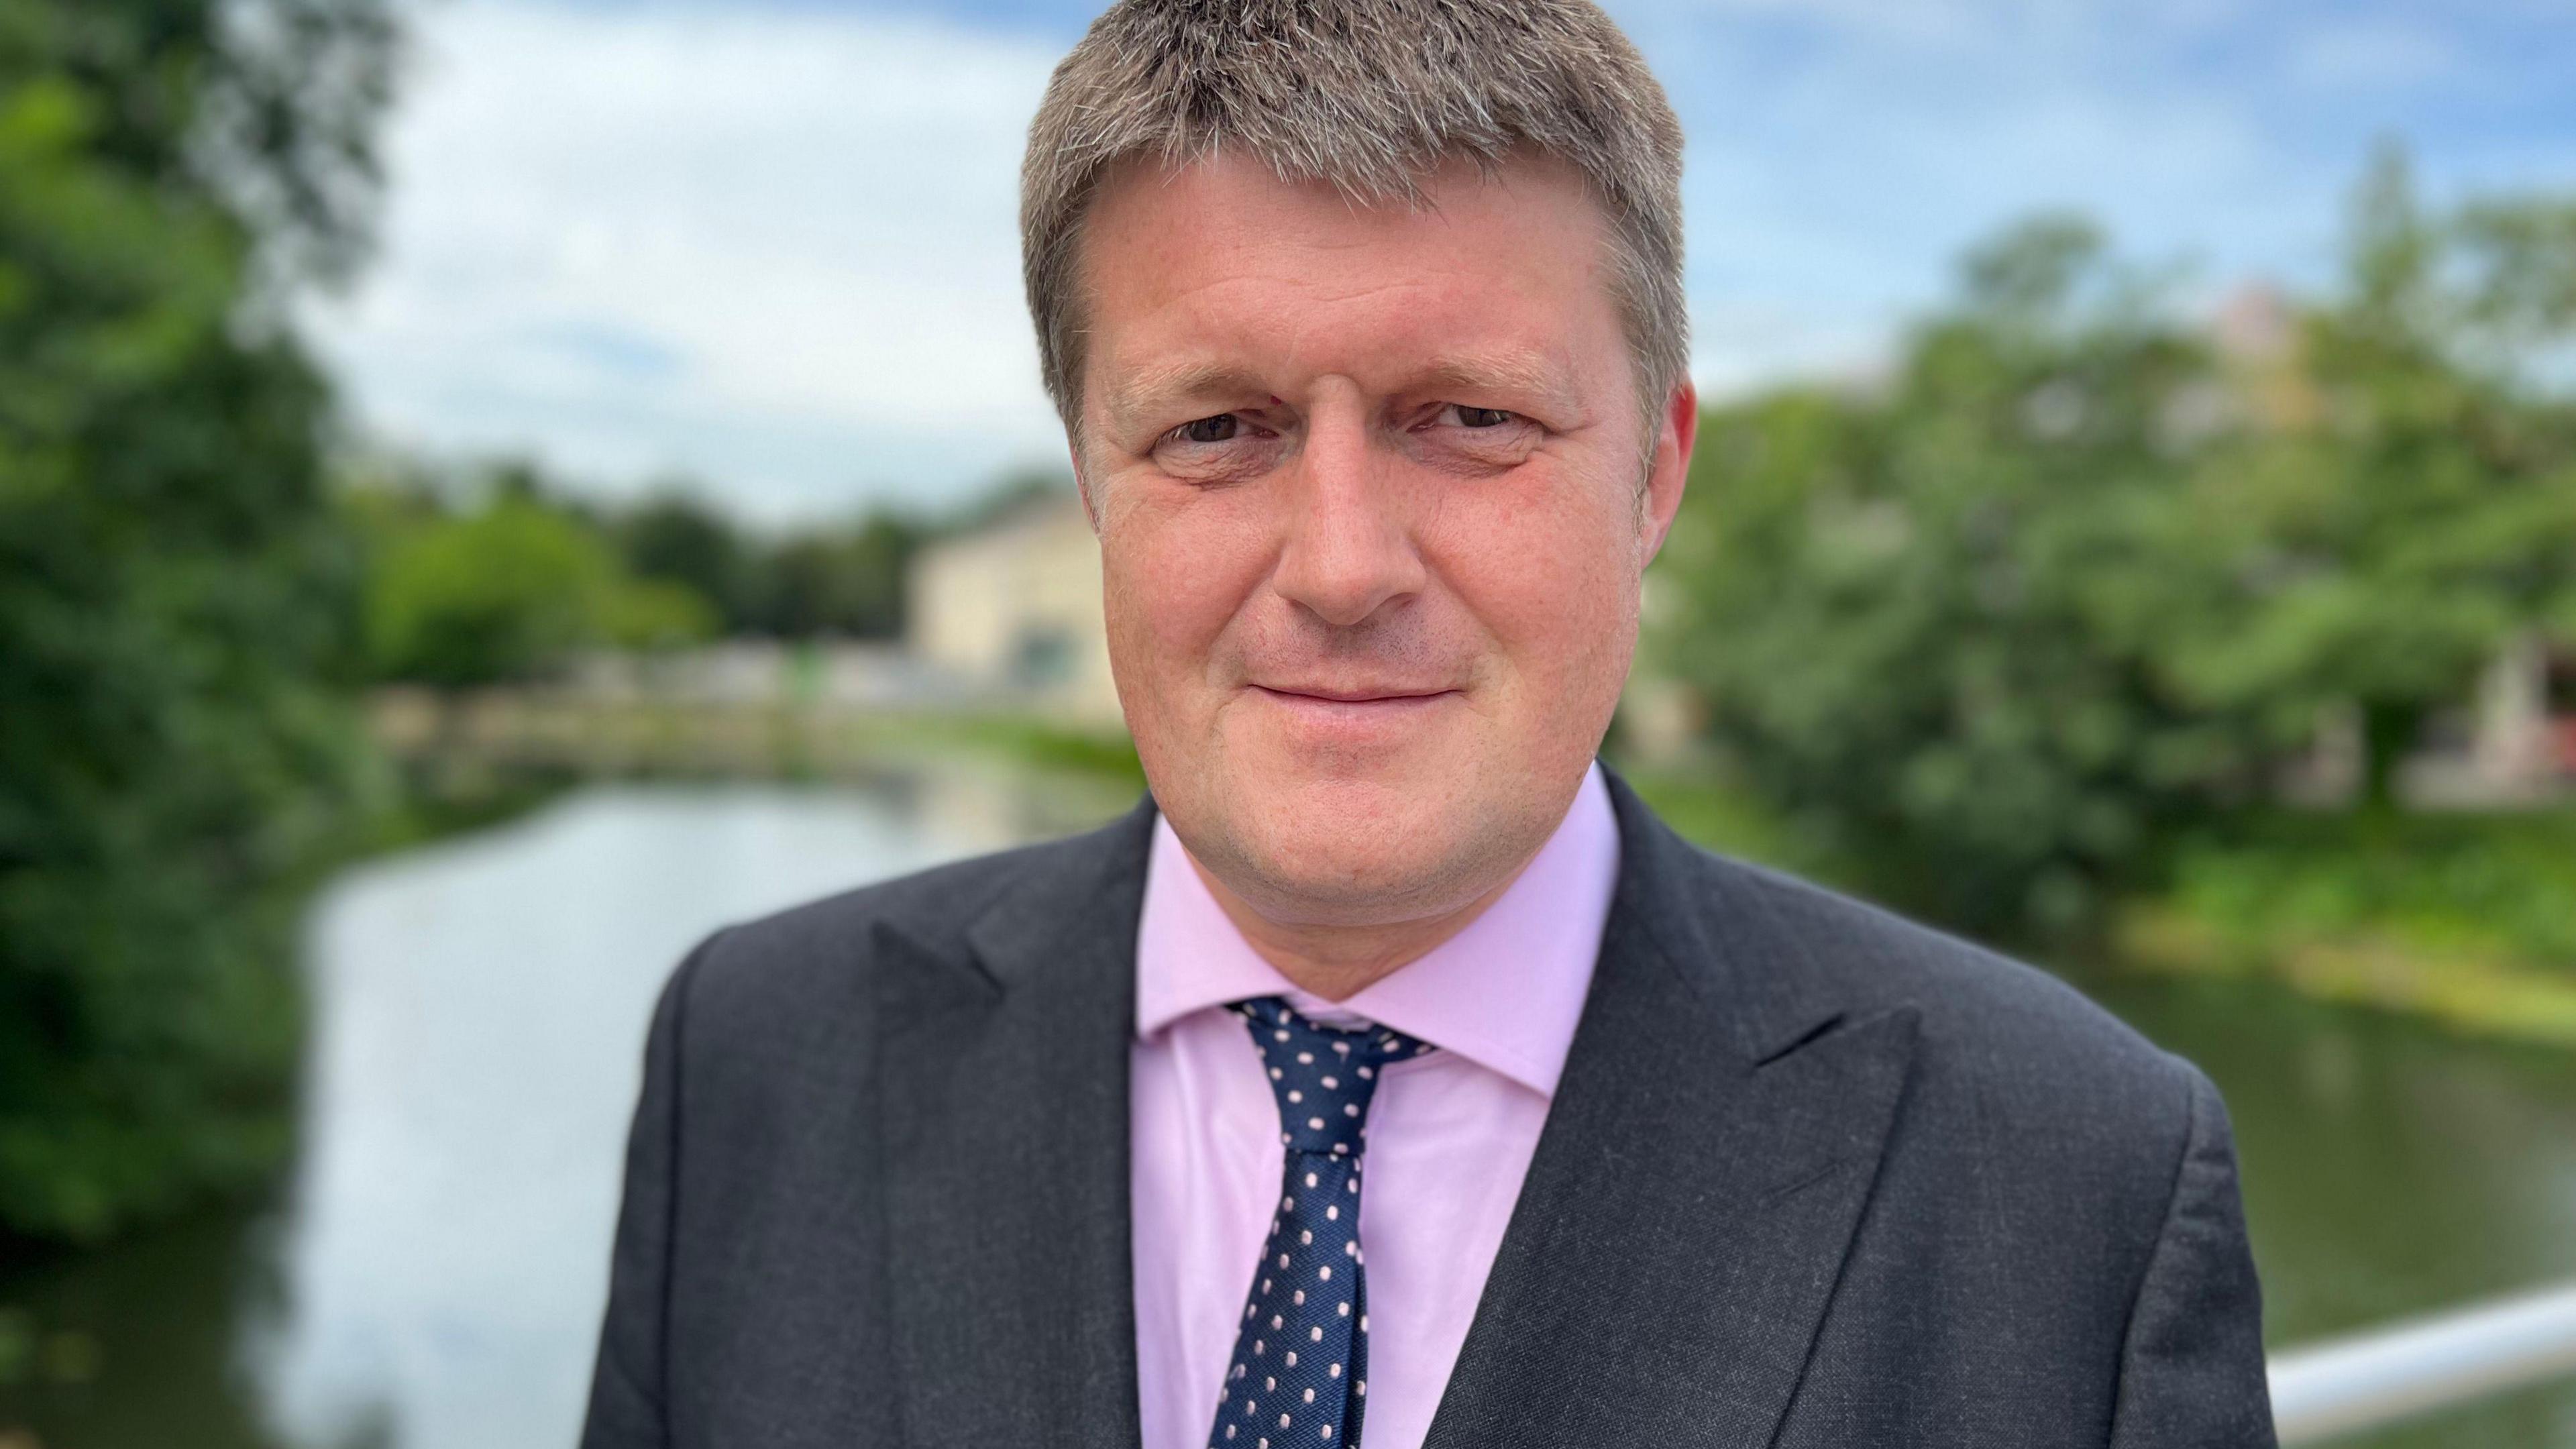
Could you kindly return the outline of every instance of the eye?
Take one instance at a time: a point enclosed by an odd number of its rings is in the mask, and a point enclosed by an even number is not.
[[[1188,422],[1175,429],[1169,436],[1176,441],[1204,444],[1224,442],[1236,438],[1241,426],[1240,421],[1233,413],[1217,415]]]
[[[1487,429],[1503,426],[1515,420],[1515,414],[1504,410],[1452,404],[1450,408],[1460,426],[1472,429]]]

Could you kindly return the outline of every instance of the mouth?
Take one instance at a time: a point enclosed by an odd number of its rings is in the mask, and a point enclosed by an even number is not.
[[[1337,688],[1325,686],[1270,686],[1257,684],[1250,687],[1261,694],[1288,703],[1333,706],[1379,706],[1400,707],[1426,704],[1459,693],[1453,688]]]
[[[1307,746],[1339,751],[1392,749],[1425,739],[1424,731],[1445,714],[1446,705],[1463,697],[1462,690],[1372,686],[1355,688],[1303,685],[1294,688],[1252,685],[1248,693],[1265,703],[1274,719],[1284,726],[1289,738]]]

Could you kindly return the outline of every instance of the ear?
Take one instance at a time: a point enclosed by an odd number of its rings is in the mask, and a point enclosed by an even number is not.
[[[1641,566],[1651,563],[1668,535],[1681,504],[1687,481],[1699,415],[1695,386],[1686,376],[1673,388],[1659,421],[1645,491]]]

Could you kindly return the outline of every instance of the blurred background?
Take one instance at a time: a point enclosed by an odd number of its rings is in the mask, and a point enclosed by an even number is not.
[[[867,879],[1107,819],[1141,788],[1105,671],[1093,546],[1065,477],[1018,293],[1013,187],[1023,128],[1085,0],[0,0],[0,1449],[502,1449],[569,1444],[579,1420],[646,1009],[669,965],[713,926]],[[2045,962],[2218,1079],[2234,1112],[2276,1349],[2576,1275],[2576,13],[2551,0],[1611,0],[1685,118],[1696,370],[1708,410],[1684,519],[1650,579],[1648,636],[1608,754],[1702,842],[1820,877]],[[2562,1382],[2350,1443],[2576,1446],[2576,1391]]]

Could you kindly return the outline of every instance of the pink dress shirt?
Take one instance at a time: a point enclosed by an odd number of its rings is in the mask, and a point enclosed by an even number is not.
[[[1283,1172],[1277,1106],[1243,1022],[1225,1003],[1274,993],[1321,1022],[1368,1020],[1429,1041],[1442,1049],[1387,1069],[1371,1104],[1360,1222],[1369,1303],[1369,1406],[1361,1449],[1419,1449],[1468,1329],[1540,1133],[1590,981],[1620,862],[1615,816],[1596,764],[1556,832],[1505,894],[1450,941],[1336,1005],[1297,991],[1246,943],[1201,880],[1168,823],[1157,821],[1140,921],[1131,1092],[1134,1293],[1143,1449],[1203,1449]]]

